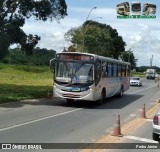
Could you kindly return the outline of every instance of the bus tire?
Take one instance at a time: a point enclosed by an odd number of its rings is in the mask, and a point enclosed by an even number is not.
[[[118,96],[121,98],[123,96],[124,90],[122,85],[120,91],[120,92]]]
[[[105,88],[103,88],[101,94],[101,99],[97,102],[100,104],[101,104],[105,101],[106,97],[106,92]]]
[[[69,105],[73,104],[74,100],[75,99],[65,99],[67,100],[67,104],[69,104]]]

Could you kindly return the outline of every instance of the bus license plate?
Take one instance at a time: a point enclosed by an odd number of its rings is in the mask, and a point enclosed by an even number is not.
[[[66,96],[70,97],[74,97],[74,95],[73,94],[69,94]]]

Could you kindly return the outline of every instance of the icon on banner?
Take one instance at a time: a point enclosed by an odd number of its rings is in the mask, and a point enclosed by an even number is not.
[[[2,144],[2,149],[12,149],[11,146],[11,144]]]
[[[122,2],[124,3],[117,4],[116,9],[118,15],[117,15],[117,19],[155,19],[156,17],[156,15],[157,5],[156,5],[152,3],[147,2],[143,3],[137,2],[131,2],[129,5],[129,2]]]
[[[117,14],[129,16],[127,15],[130,15],[130,6],[128,2],[122,2],[124,3],[117,4]]]
[[[143,15],[149,16],[147,15],[152,15],[156,14],[156,7],[158,7],[154,4],[150,3],[147,3],[147,2],[143,4]]]

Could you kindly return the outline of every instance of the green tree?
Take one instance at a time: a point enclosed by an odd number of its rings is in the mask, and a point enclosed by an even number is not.
[[[38,42],[39,39],[40,41],[40,37],[37,35],[33,36],[32,34],[27,35],[29,36],[25,36],[21,42],[21,49],[27,52],[25,53],[28,55],[32,55],[33,51],[33,49],[36,45]]]
[[[128,50],[124,52],[122,52],[120,57],[123,61],[128,62],[132,63],[131,64],[131,69],[135,69],[136,67],[136,61],[137,63],[138,59],[136,59],[131,49]]]
[[[35,35],[31,37],[24,32],[21,27],[23,27],[25,23],[25,20],[31,18],[31,17],[36,19],[34,20],[40,20],[45,21],[49,20],[51,21],[54,19],[58,20],[62,18],[67,15],[67,6],[65,0],[0,0],[0,59],[2,59],[6,54],[10,45],[16,43],[20,44],[27,53],[28,54],[31,54],[33,47],[37,44],[40,39],[39,37]],[[35,40],[31,42],[33,43],[28,43],[27,39],[29,38],[33,39]]]
[[[88,20],[81,26],[77,28],[71,29],[65,34],[65,39],[68,41],[70,41],[77,46],[77,51],[82,52],[86,52],[100,55],[105,56],[112,57],[118,59],[119,55],[125,50],[125,43],[122,38],[123,37],[119,36],[117,30],[108,25],[96,22],[97,21]]]

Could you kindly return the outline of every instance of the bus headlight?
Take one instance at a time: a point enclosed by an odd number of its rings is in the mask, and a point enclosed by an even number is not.
[[[92,91],[92,89],[89,89],[87,90],[81,93],[84,95],[90,94]]]
[[[86,91],[88,89],[84,88],[81,88],[81,91]]]

